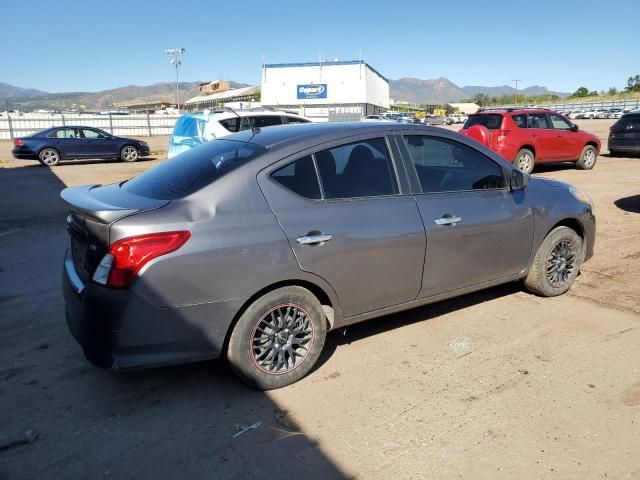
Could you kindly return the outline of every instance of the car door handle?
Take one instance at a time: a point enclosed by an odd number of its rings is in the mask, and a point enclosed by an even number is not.
[[[444,216],[442,217],[434,220],[434,222],[438,225],[454,225],[462,221],[462,217],[452,216]]]
[[[299,237],[295,240],[301,245],[316,245],[325,243],[332,239],[332,235],[328,234],[320,234],[316,235],[308,235]]]

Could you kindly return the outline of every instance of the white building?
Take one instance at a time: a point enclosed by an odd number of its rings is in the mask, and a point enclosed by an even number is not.
[[[263,106],[295,111],[315,121],[339,120],[357,120],[363,116],[386,111],[389,107],[389,84],[386,78],[362,60],[346,61],[273,64],[263,65],[261,88],[261,102]]]

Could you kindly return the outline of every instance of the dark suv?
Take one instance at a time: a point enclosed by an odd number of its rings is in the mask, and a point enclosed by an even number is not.
[[[608,141],[608,147],[611,155],[630,154],[640,154],[640,112],[623,115],[615,124],[611,126]]]
[[[542,163],[574,161],[580,169],[590,169],[594,167],[601,145],[599,138],[593,134],[580,130],[578,126],[559,113],[545,109],[493,109],[481,111],[469,117],[460,132],[482,141],[486,145],[526,173],[531,173],[535,164]]]

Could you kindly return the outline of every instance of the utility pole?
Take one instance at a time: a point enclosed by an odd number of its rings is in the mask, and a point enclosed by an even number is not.
[[[516,92],[515,95],[516,103],[518,103],[518,83],[522,81],[521,79],[513,79],[515,80],[511,80],[515,83],[515,88]]]
[[[175,65],[176,77],[176,105],[179,113],[180,107],[179,79],[178,69],[181,64],[180,58],[187,50],[183,48],[173,48],[171,49],[166,49],[164,53],[171,57],[170,64]]]

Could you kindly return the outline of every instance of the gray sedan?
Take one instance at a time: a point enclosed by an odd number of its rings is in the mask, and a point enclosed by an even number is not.
[[[507,282],[523,280],[527,289],[541,296],[556,296],[569,290],[583,263],[593,255],[595,221],[590,196],[565,183],[529,177],[474,140],[447,130],[416,125],[377,123],[305,124],[244,131],[185,152],[124,183],[65,188],[61,195],[70,207],[66,226],[71,237],[62,272],[68,326],[92,363],[113,370],[188,362],[225,356],[242,379],[261,390],[286,386],[304,377],[316,364],[328,331],[385,314],[405,310]]]

